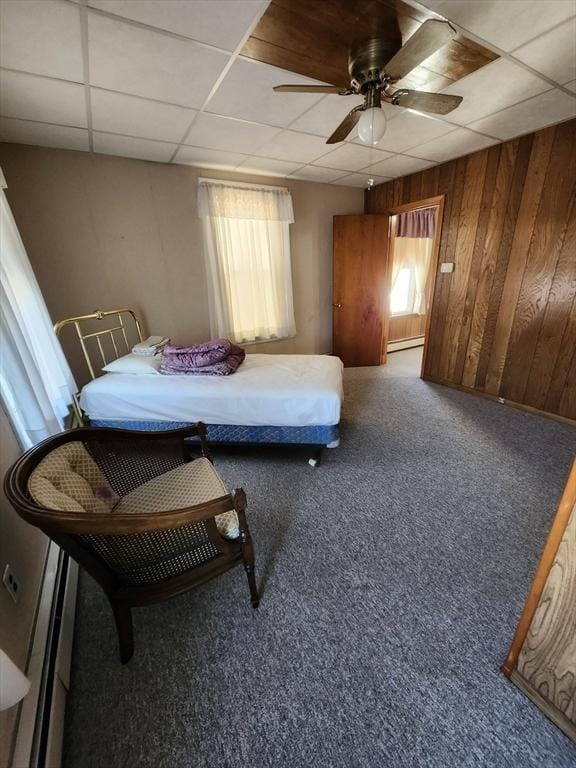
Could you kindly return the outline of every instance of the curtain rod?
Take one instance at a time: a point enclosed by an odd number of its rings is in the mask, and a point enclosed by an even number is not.
[[[219,179],[212,179],[201,177],[198,178],[198,183],[219,184],[219,185],[239,187],[256,188],[277,191],[279,190],[289,192],[288,188],[277,185],[269,185],[247,182],[231,181]]]
[[[433,204],[429,204],[408,209],[399,213],[391,214],[394,216],[399,216],[407,214],[418,211],[437,209],[439,206],[438,202]]]

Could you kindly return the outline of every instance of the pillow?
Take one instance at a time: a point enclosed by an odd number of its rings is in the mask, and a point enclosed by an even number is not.
[[[112,488],[101,470],[80,441],[74,441],[62,445],[51,451],[38,465],[31,474],[28,481],[28,489],[33,499],[44,508],[62,511],[100,513],[110,513],[120,499]]]
[[[161,375],[158,370],[162,361],[162,355],[149,356],[145,356],[133,354],[127,354],[103,366],[102,371],[110,373],[119,373],[143,375]]]

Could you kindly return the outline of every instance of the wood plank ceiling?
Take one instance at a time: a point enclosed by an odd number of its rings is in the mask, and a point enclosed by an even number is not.
[[[345,87],[349,85],[348,66],[348,51],[351,46],[373,37],[382,37],[398,48],[429,18],[437,18],[432,13],[416,9],[399,0],[364,0],[358,3],[347,0],[273,0],[242,50],[242,55],[306,76],[335,85]],[[452,42],[445,46],[399,82],[397,86],[437,92],[499,57],[493,52],[459,34]]]
[[[366,213],[387,213],[392,207],[440,195],[446,195],[440,249],[440,262],[455,262],[453,274],[437,274],[424,375],[427,379],[471,389],[576,420],[576,211],[576,119],[381,185],[366,193]]]

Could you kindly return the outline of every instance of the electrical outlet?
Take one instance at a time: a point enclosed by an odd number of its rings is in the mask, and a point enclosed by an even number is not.
[[[5,567],[2,580],[5,587],[16,604],[18,601],[20,589],[20,585],[9,564],[8,563]]]

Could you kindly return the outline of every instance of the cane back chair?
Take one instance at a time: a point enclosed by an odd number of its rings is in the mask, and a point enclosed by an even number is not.
[[[254,551],[246,519],[246,495],[241,487],[230,494],[213,466],[205,438],[205,426],[200,423],[187,428],[161,432],[147,432],[87,427],[70,430],[51,437],[24,453],[7,473],[5,480],[6,495],[18,514],[29,523],[41,529],[95,578],[110,601],[118,633],[121,662],[126,663],[133,655],[132,607],[150,604],[184,592],[242,563],[247,574],[252,604],[256,608],[259,600],[254,571]],[[193,459],[186,438],[199,438],[202,458]]]

